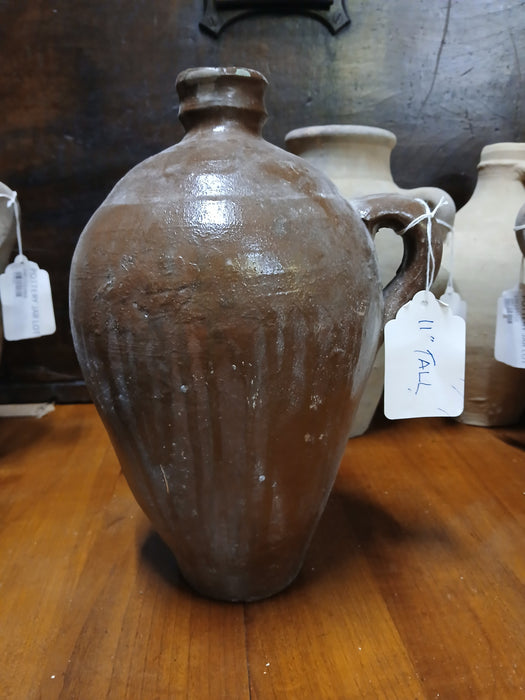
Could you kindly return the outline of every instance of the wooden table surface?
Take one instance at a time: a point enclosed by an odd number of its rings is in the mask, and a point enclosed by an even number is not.
[[[525,428],[488,429],[465,426],[446,420],[379,421],[367,435],[350,441],[334,489],[298,580],[286,591],[266,601],[247,604],[217,603],[195,595],[180,578],[173,558],[151,528],[130,493],[100,421],[92,405],[61,406],[43,418],[4,418],[0,420],[0,699],[59,698],[69,700],[258,699],[301,700],[450,698],[525,698]]]

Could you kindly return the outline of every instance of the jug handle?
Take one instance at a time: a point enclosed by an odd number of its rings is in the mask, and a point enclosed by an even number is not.
[[[383,290],[384,302],[384,323],[394,318],[400,307],[411,299],[416,292],[425,289],[427,278],[427,269],[429,257],[429,244],[426,218],[409,227],[412,222],[427,211],[422,202],[403,195],[390,193],[373,195],[351,201],[351,205],[359,215],[373,238],[380,228],[390,228],[403,237],[403,258],[394,278]],[[431,248],[434,260],[433,273],[430,285],[437,274],[441,263],[443,244],[443,235],[437,235],[436,227],[441,225],[436,221],[437,215],[431,222]]]
[[[525,203],[520,209],[517,215],[515,223],[515,232],[518,243],[523,256],[525,257]]]

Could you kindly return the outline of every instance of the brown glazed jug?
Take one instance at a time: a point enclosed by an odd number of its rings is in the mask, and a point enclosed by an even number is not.
[[[424,222],[406,230],[404,266],[383,296],[371,236],[378,227],[388,225],[401,232],[423,209],[419,203],[398,195],[365,198],[351,207],[326,177],[305,161],[263,140],[261,132],[266,115],[263,101],[266,79],[254,70],[234,68],[194,68],[179,74],[180,118],[187,132],[181,142],[136,166],[115,187],[82,232],[72,263],[70,297],[73,338],[85,379],[137,501],[174,554],[182,574],[195,589],[208,597],[245,602],[273,595],[295,578],[330,493],[347,440],[352,414],[372,364],[385,320],[425,283],[428,233]],[[441,251],[438,244],[434,253],[439,264]]]

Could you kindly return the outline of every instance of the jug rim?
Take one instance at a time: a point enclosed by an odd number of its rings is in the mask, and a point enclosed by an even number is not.
[[[229,78],[255,79],[267,84],[268,82],[265,76],[257,70],[250,68],[231,66],[203,66],[199,67],[191,67],[184,70],[179,73],[176,79],[176,87],[182,83],[187,84],[213,82],[218,79]]]
[[[371,143],[382,144],[393,148],[397,141],[396,135],[392,132],[386,129],[379,127],[363,125],[347,124],[329,124],[325,125],[315,125],[296,128],[287,133],[285,137],[285,144],[295,140],[304,140],[317,139],[321,138],[326,140],[343,138],[349,136],[360,137],[360,141]]]

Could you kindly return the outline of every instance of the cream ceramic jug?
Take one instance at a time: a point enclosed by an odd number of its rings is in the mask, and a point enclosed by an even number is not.
[[[287,150],[306,159],[329,176],[344,197],[350,200],[356,197],[377,193],[395,192],[424,200],[432,209],[442,200],[438,218],[444,222],[444,226],[432,229],[444,238],[454,221],[455,205],[450,195],[441,189],[432,187],[421,187],[409,190],[398,187],[393,178],[390,166],[391,153],[396,143],[396,136],[389,130],[369,126],[339,125],[313,126],[296,129],[286,134],[285,143]],[[368,429],[382,395],[384,370],[384,348],[382,344],[379,349],[368,381],[352,424],[350,437],[361,435]],[[379,263],[382,285],[386,285],[394,276],[402,260],[404,245],[403,240],[390,229],[382,229],[374,240]],[[443,269],[434,283],[433,290],[437,297],[445,290],[447,277]]]
[[[523,222],[525,197],[525,143],[496,143],[485,146],[481,152],[476,187],[470,199],[457,213],[455,226],[454,267],[455,286],[467,304],[467,337],[464,411],[458,420],[472,425],[487,426],[509,425],[518,421],[525,408],[525,371],[497,362],[494,358],[497,301],[502,292],[515,286],[520,274],[520,251],[513,228]],[[523,243],[523,232],[517,232],[519,240]]]

